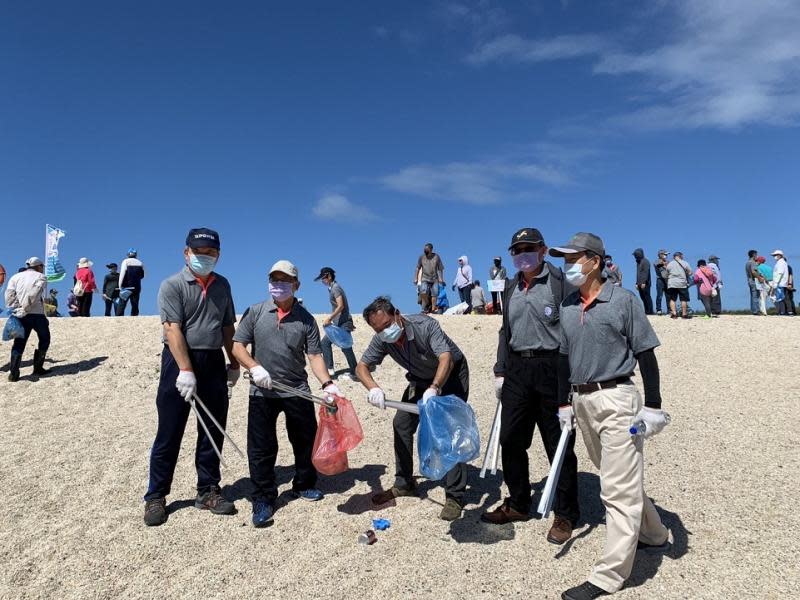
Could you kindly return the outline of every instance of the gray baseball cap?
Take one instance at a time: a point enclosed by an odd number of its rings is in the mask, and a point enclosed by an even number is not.
[[[566,245],[563,246],[550,248],[549,254],[554,257],[563,257],[566,255],[589,251],[602,257],[605,255],[605,251],[603,242],[601,238],[591,233],[583,232],[579,232],[572,236]]]

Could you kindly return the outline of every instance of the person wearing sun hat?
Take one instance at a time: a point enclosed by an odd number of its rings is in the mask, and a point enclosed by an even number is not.
[[[788,265],[783,250],[777,249],[770,254],[776,260],[772,272],[773,273],[770,285],[773,294],[775,298],[775,304],[778,314],[783,316],[787,315],[791,312],[786,301],[787,296],[786,291],[789,284],[789,276]]]
[[[637,549],[653,553],[669,551],[668,533],[644,488],[643,437],[631,435],[630,426],[641,419],[646,426],[644,438],[659,433],[669,421],[662,410],[658,367],[654,350],[660,343],[645,315],[642,303],[631,291],[617,286],[602,277],[605,248],[602,240],[592,233],[577,233],[565,245],[549,249],[550,256],[565,258],[565,280],[579,289],[565,298],[561,307],[561,338],[558,371],[559,418],[562,429],[579,427],[590,458],[600,472],[601,498],[606,510],[606,542],[603,556],[598,560],[588,581],[563,592],[562,598],[568,600],[588,600],[617,592],[630,576]],[[632,379],[637,362],[641,373],[645,395],[644,403]]]
[[[93,295],[97,288],[95,277],[92,270],[93,262],[86,257],[82,257],[77,264],[77,269],[74,277],[76,282],[74,288],[78,301],[78,316],[83,317],[90,317],[91,309]],[[79,289],[83,293],[78,293]]]

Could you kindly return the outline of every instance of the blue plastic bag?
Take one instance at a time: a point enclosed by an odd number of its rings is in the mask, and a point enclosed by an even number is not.
[[[423,475],[432,480],[440,479],[457,464],[467,462],[478,457],[480,453],[480,435],[474,411],[468,404],[455,395],[430,397],[427,401],[419,400],[420,420],[417,444],[420,468]]]
[[[352,334],[348,331],[340,327],[332,325],[324,326],[325,335],[338,347],[344,349],[351,348],[353,344]]]
[[[119,292],[119,297],[121,301],[126,301],[130,298],[133,293],[134,290],[131,288],[121,288]]]
[[[2,337],[3,341],[10,341],[19,338],[24,338],[25,334],[24,328],[20,320],[16,317],[12,315],[7,320],[4,327]]]

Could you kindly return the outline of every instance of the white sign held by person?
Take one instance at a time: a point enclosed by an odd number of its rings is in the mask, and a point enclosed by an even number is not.
[[[506,280],[502,279],[497,280],[488,280],[488,288],[490,292],[503,292],[505,288]]]
[[[58,282],[64,279],[66,271],[59,259],[58,246],[60,239],[65,236],[65,231],[47,224],[46,229],[45,275],[49,283]]]

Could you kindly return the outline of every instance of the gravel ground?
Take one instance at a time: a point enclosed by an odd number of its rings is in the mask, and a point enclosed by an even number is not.
[[[141,522],[149,451],[156,425],[154,401],[158,378],[160,341],[157,318],[52,319],[51,377],[31,377],[32,345],[26,352],[21,382],[8,384],[4,365],[0,379],[0,471],[6,507],[0,514],[0,598],[265,598],[435,597],[442,599],[517,597],[557,598],[563,589],[584,581],[606,538],[597,473],[578,440],[579,482],[584,521],[565,547],[555,547],[544,540],[549,523],[537,520],[493,529],[479,522],[479,513],[501,500],[501,476],[478,479],[479,459],[470,469],[471,488],[464,517],[451,525],[436,518],[445,496],[436,482],[422,482],[423,500],[404,498],[378,512],[369,503],[370,494],[393,481],[391,415],[367,406],[360,384],[340,384],[356,406],[367,437],[350,456],[351,470],[341,476],[320,478],[326,500],[315,504],[288,500],[293,455],[282,430],[278,474],[282,492],[273,527],[260,531],[250,527],[248,464],[228,450],[229,469],[223,472],[224,491],[239,507],[237,516],[221,517],[193,509],[195,423],[188,426],[174,482],[167,525],[148,529]],[[800,342],[800,319],[725,317],[713,321],[652,319],[663,346],[658,350],[665,410],[671,413],[673,424],[646,445],[646,487],[671,531],[674,545],[671,555],[657,558],[640,556],[621,598],[797,598],[800,519],[790,504],[800,488],[798,452],[794,424],[800,420],[800,376],[796,364]],[[495,406],[491,372],[496,344],[497,317],[442,317],[443,327],[467,354],[472,375],[471,405],[477,410],[484,447]],[[246,385],[237,385],[229,417],[229,433],[244,447],[246,436]],[[391,398],[399,399],[404,381],[400,370],[388,360],[375,374]],[[538,496],[548,467],[537,435],[531,453],[531,473]],[[361,547],[355,540],[378,516],[392,520],[373,547]],[[358,322],[356,350],[363,350],[368,340],[368,328]]]

